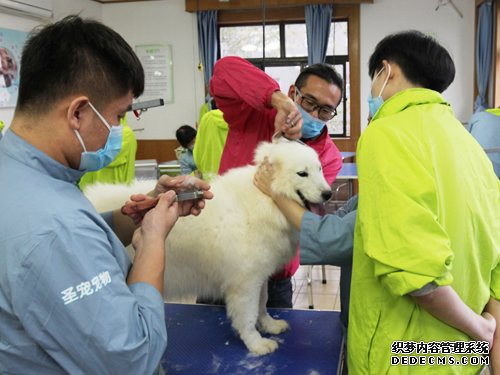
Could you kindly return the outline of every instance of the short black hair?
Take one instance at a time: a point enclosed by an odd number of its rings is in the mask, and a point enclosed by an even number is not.
[[[401,69],[406,78],[412,83],[441,93],[453,82],[455,75],[455,65],[448,51],[442,46],[432,37],[416,30],[410,30],[392,34],[387,36],[379,42],[369,60],[369,74],[371,78],[383,67],[382,60],[394,61]]]
[[[215,110],[218,109],[216,102],[214,98],[213,97],[210,101],[210,106],[211,110]]]
[[[313,75],[318,77],[324,80],[329,83],[339,87],[341,94],[339,102],[342,100],[344,91],[344,82],[342,78],[339,73],[335,70],[333,66],[323,63],[318,63],[306,67],[298,76],[295,82],[295,86],[300,89],[305,85],[307,80],[309,76]]]
[[[144,90],[144,71],[140,61],[128,43],[116,32],[99,22],[91,19],[84,19],[72,14],[59,21],[37,29],[31,32],[22,53],[19,90],[16,111],[32,113],[45,113],[58,101],[69,95],[86,95],[97,106],[102,106],[132,91],[134,97],[140,96]]]
[[[190,143],[195,139],[197,132],[194,128],[188,125],[182,125],[177,129],[176,133],[176,137],[178,141],[182,147],[187,148]]]

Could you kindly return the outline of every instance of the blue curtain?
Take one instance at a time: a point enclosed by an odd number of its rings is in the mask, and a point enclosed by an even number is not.
[[[476,65],[478,92],[474,105],[474,112],[482,111],[489,108],[486,98],[486,91],[488,84],[490,74],[493,43],[493,27],[492,6],[491,1],[486,1],[480,6],[477,29],[476,52]]]
[[[198,39],[199,49],[204,71],[204,81],[207,88],[213,72],[213,67],[217,57],[217,11],[201,11],[197,13]]]
[[[332,14],[333,10],[332,5],[306,5],[305,9],[306,31],[307,35],[308,57],[308,64],[321,63],[325,62],[326,52],[328,44],[328,39],[330,32]]]

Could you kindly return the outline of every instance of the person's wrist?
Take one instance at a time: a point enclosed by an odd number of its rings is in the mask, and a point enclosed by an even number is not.
[[[481,315],[478,315],[474,321],[471,328],[471,332],[468,332],[468,335],[473,339],[477,341],[490,341],[491,339],[492,333],[489,329],[490,325],[487,319]]]
[[[144,237],[143,235],[142,247],[141,245],[139,250],[138,248],[137,250],[142,252],[145,253],[161,251],[165,251],[165,241],[166,235],[164,238],[160,235],[153,235],[148,237],[146,234]]]
[[[276,109],[278,109],[283,106],[283,104],[288,98],[284,93],[278,90],[276,92],[275,90],[271,96],[271,99],[270,106]]]

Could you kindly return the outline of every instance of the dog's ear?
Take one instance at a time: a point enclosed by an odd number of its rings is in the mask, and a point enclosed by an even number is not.
[[[258,146],[255,151],[254,158],[254,164],[257,165],[261,164],[264,160],[265,157],[267,157],[271,163],[272,161],[271,159],[273,144],[268,142],[261,142]]]

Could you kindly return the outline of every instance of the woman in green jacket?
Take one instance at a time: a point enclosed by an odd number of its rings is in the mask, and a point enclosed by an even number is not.
[[[379,43],[369,61],[369,69],[372,85],[369,101],[371,121],[359,140],[357,151],[359,182],[359,201],[354,243],[354,252],[348,337],[349,372],[356,374],[435,374],[478,374],[488,359],[481,356],[494,341],[496,322],[500,317],[497,300],[500,296],[500,185],[483,150],[455,117],[449,105],[440,94],[452,83],[455,73],[454,64],[448,52],[432,38],[417,31],[409,31],[390,35]]]

